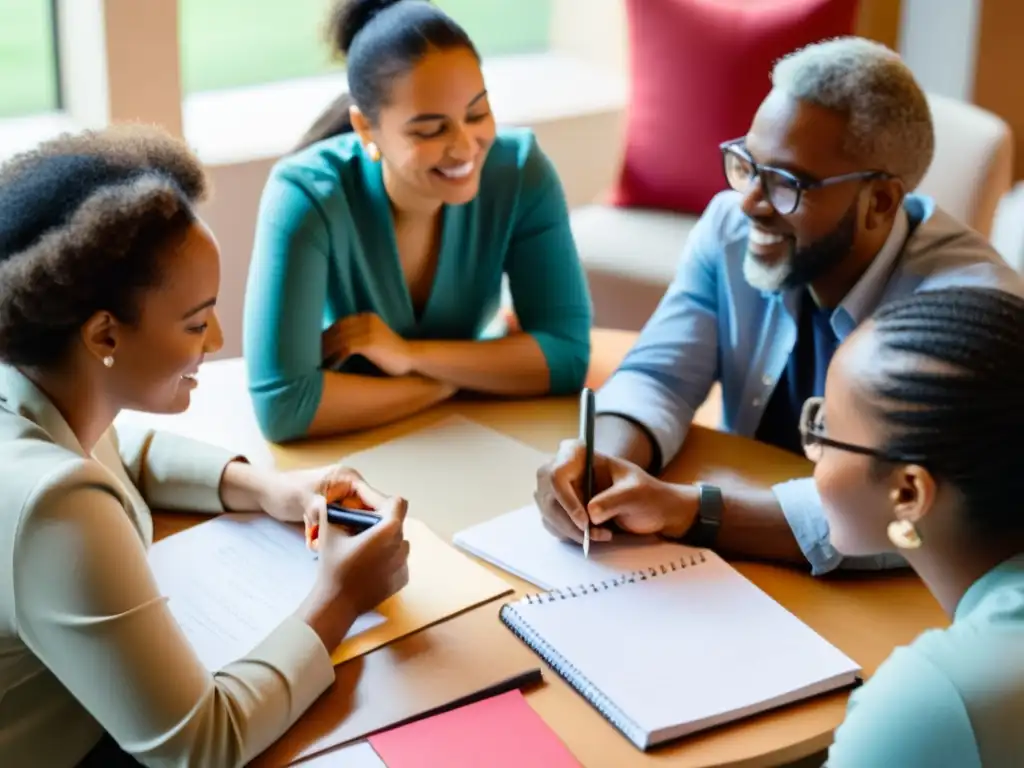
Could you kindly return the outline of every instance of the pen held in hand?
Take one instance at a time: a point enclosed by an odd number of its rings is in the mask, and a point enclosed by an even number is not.
[[[327,504],[327,520],[332,524],[340,525],[356,533],[360,533],[370,528],[381,521],[381,515],[369,510],[354,509],[336,504]]]
[[[584,444],[584,467],[581,485],[582,495],[582,504],[585,520],[583,535],[583,552],[585,558],[589,557],[590,539],[590,522],[587,508],[593,495],[594,487],[594,443],[595,421],[595,399],[593,390],[585,387],[581,392],[580,415],[580,439]]]
[[[368,510],[360,510],[342,506],[338,504],[330,503],[327,506],[327,518],[329,523],[342,526],[353,534],[358,534],[368,529],[382,520],[381,515]],[[315,551],[314,542],[319,538],[319,524],[315,523],[306,528],[306,539],[307,547]]]

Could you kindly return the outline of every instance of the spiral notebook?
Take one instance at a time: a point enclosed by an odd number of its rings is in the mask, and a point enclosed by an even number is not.
[[[663,564],[577,587],[565,587],[525,597],[501,607],[500,620],[640,749],[645,750],[667,741],[860,682],[860,667],[710,550],[695,550]]]

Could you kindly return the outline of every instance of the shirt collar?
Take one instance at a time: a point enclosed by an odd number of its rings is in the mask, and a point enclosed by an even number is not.
[[[908,217],[905,208],[901,205],[896,215],[890,232],[882,247],[865,271],[837,307],[832,317],[832,326],[841,340],[874,312],[905,243],[909,229]]]
[[[82,456],[87,455],[74,433],[60,412],[45,393],[40,389],[26,376],[14,366],[0,364],[0,409],[16,414],[33,422],[46,432],[52,441]]]
[[[954,611],[954,621],[963,620],[990,594],[1009,583],[1018,581],[1024,586],[1024,553],[1009,558],[989,571],[972,584],[964,594]]]

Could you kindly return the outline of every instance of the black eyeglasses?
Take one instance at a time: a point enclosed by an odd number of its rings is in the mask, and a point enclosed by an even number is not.
[[[757,164],[743,147],[744,139],[735,139],[720,144],[723,160],[723,171],[729,187],[746,195],[755,179],[760,178],[765,196],[776,211],[783,215],[793,213],[798,207],[804,192],[848,181],[892,177],[888,173],[880,171],[859,171],[829,177],[819,180],[802,179],[787,170]]]
[[[816,463],[820,460],[824,447],[830,447],[856,454],[870,456],[885,462],[919,464],[925,464],[924,457],[893,453],[831,439],[823,433],[821,410],[824,400],[820,397],[813,397],[806,400],[802,409],[799,427],[803,448],[807,458]]]

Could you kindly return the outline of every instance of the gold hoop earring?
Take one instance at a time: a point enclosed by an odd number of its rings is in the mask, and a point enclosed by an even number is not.
[[[916,549],[921,547],[922,541],[913,523],[908,520],[895,520],[889,523],[887,530],[888,537],[894,546],[900,549]]]
[[[105,367],[109,368],[113,367],[115,360],[112,355],[108,355],[102,358],[102,362]]]
[[[379,161],[381,157],[380,151],[375,142],[369,142],[366,147],[368,153],[371,159],[375,162]]]

